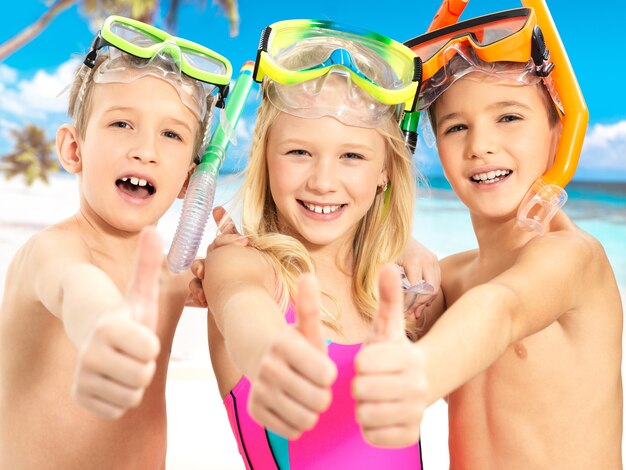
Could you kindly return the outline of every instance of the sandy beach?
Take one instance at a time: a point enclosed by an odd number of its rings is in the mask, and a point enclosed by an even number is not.
[[[169,469],[244,469],[237,450],[217,388],[211,368],[206,339],[206,311],[199,309],[185,309],[175,337],[167,387],[169,445],[167,462]],[[0,181],[0,200],[2,204],[0,215],[0,295],[4,288],[6,269],[16,250],[35,232],[74,213],[78,205],[77,183],[72,177],[54,176],[49,187],[38,182],[28,189],[20,180]],[[457,203],[451,199],[434,203],[425,198],[420,210],[420,240],[435,251],[439,257],[474,246],[475,241],[466,235],[471,231],[468,218],[463,216]],[[422,427],[422,444],[425,469],[430,470],[448,469],[446,404],[441,400],[428,409]],[[177,203],[164,217],[158,227],[168,247],[178,222],[181,207]],[[224,204],[228,202],[236,185],[225,177],[218,187],[215,203]],[[209,223],[200,252],[213,237],[216,228]],[[441,236],[441,226],[455,227],[455,231],[446,231],[446,237]],[[622,295],[626,292],[623,279],[619,279]],[[615,270],[623,273],[624,265]]]

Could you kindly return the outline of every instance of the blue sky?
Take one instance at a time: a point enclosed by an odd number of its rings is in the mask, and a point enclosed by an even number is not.
[[[577,76],[590,111],[590,121],[577,175],[578,179],[598,178],[626,180],[626,95],[623,85],[626,67],[618,31],[622,29],[621,16],[609,8],[605,10],[578,0],[547,0]],[[329,19],[373,30],[402,41],[424,32],[439,6],[438,0],[417,0],[391,3],[353,0],[343,0],[339,9],[338,0],[290,1],[264,1],[239,0],[240,30],[237,37],[229,37],[227,20],[212,2],[182,1],[180,8],[177,35],[199,42],[227,56],[236,71],[244,61],[254,59],[261,30],[270,23],[284,19],[299,18]],[[56,96],[70,81],[78,58],[84,55],[95,33],[89,26],[77,7],[73,6],[59,14],[38,37],[0,63],[0,156],[13,149],[9,130],[32,122],[44,127],[52,138],[58,125],[65,121],[66,95]],[[34,22],[48,8],[43,0],[23,0],[4,4],[0,44]],[[462,18],[467,18],[519,6],[518,2],[510,0],[471,0]],[[241,160],[253,124],[255,103],[251,100],[240,125],[237,149],[232,149],[230,158]],[[427,150],[418,157],[428,171],[436,171],[437,165],[431,151]],[[167,7],[169,1],[161,1]]]

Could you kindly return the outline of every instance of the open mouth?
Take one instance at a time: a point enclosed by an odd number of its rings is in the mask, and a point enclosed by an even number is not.
[[[346,204],[329,205],[319,205],[298,200],[299,203],[306,209],[311,212],[319,214],[330,214],[338,211],[342,209]]]
[[[469,179],[474,182],[480,184],[492,184],[500,181],[508,177],[512,172],[511,170],[501,169],[486,172],[478,173],[474,175]]]
[[[136,177],[124,177],[117,180],[115,184],[119,189],[133,197],[143,199],[151,197],[156,191],[155,187],[145,179]]]

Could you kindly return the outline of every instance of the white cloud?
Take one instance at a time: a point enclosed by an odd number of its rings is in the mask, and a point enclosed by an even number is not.
[[[626,121],[620,121],[614,124],[595,124],[588,130],[584,144],[580,161],[580,167],[591,168],[615,169],[626,170],[626,141]]]
[[[76,59],[70,59],[58,67],[52,74],[42,70],[38,71],[31,79],[14,80],[10,82],[4,81],[4,88],[0,97],[0,108],[5,113],[23,118],[42,118],[48,113],[61,113],[65,112],[67,100],[67,94],[58,95],[72,82],[77,65]],[[0,81],[6,76],[11,79],[11,70],[6,67],[0,71]]]
[[[242,116],[239,120],[237,124],[236,130],[237,142],[241,141],[246,142],[251,141],[253,129],[254,130],[255,120],[253,115],[251,123],[246,117]]]
[[[19,129],[19,127],[16,123],[0,118],[0,139],[4,142],[13,142],[13,137],[10,132],[13,130]]]
[[[0,63],[0,90],[2,90],[2,84],[9,84],[14,83],[17,79],[18,74],[17,70],[10,67],[4,64]]]

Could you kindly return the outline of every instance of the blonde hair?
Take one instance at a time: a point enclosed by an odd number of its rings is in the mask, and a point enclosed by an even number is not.
[[[389,176],[390,188],[377,193],[371,207],[359,224],[353,241],[352,294],[356,307],[364,319],[371,320],[378,307],[377,292],[379,271],[385,263],[396,261],[402,253],[409,238],[416,190],[415,179],[416,175],[411,156],[404,142],[397,121],[388,118],[376,131],[382,135],[386,143],[385,168]],[[284,312],[295,293],[300,274],[315,271],[314,263],[305,247],[293,237],[280,233],[278,213],[270,191],[266,154],[267,137],[271,126],[279,112],[265,96],[259,108],[249,161],[242,189],[243,206],[242,211],[244,233],[250,237],[251,243],[265,255],[274,269],[277,279],[276,301]],[[337,317],[324,310],[324,323],[338,331]],[[331,298],[338,310],[339,304],[326,293],[321,293]]]
[[[93,79],[95,73],[98,69],[109,57],[108,51],[102,51],[98,53],[93,69],[82,63],[78,68],[70,88],[68,107],[68,115],[71,119],[80,137],[84,139],[89,118],[91,111],[95,81]],[[207,112],[202,122],[200,122],[194,139],[193,156],[195,159],[203,150],[211,121],[213,110],[213,102],[215,98],[209,95],[207,98]],[[138,62],[144,59],[136,59]],[[128,61],[130,65],[133,61]]]

